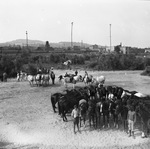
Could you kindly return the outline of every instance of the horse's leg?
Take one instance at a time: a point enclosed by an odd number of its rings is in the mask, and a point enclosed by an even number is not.
[[[114,127],[116,127],[116,115],[113,113],[112,112],[113,118]]]
[[[91,127],[91,115],[89,119],[90,129]]]
[[[95,128],[96,127],[95,120],[95,115],[93,113],[92,117],[93,127]]]
[[[55,108],[56,108],[54,101],[51,99],[52,107],[55,114],[56,112]]]
[[[65,88],[67,88],[67,84],[64,79],[64,84]]]
[[[108,129],[110,127],[109,120],[109,111],[107,114],[107,121]]]
[[[95,117],[95,128],[97,128],[98,122],[98,117],[96,112]]]
[[[141,137],[143,138],[147,138],[148,134],[148,128],[146,122],[143,121],[141,122],[142,126],[142,133]]]
[[[91,129],[91,115],[89,115],[89,123]]]
[[[64,123],[66,121],[67,121],[66,113],[63,109],[62,111],[62,115]]]
[[[100,127],[100,114],[98,114],[97,117],[97,127]]]
[[[96,119],[96,128],[98,128],[99,124],[99,114],[97,110],[96,113],[96,117],[95,115]]]
[[[61,115],[61,107],[58,101],[58,115]]]
[[[33,86],[33,81],[30,81],[30,86]]]
[[[127,125],[127,120],[123,119],[124,131],[126,131]]]
[[[118,119],[118,115],[116,114],[115,113],[116,117],[116,128],[118,129],[119,128]]]
[[[38,88],[38,80],[35,80],[36,85]]]
[[[79,118],[80,126],[81,128],[81,123],[82,119],[81,116]]]
[[[55,82],[54,84],[54,79],[52,79],[52,83],[54,86]]]
[[[83,119],[84,123],[84,127],[85,127],[86,115],[84,115]]]
[[[101,124],[101,113],[99,113],[99,128]]]
[[[75,84],[73,82],[73,91],[75,88]]]
[[[66,123],[68,121],[66,116],[66,112],[64,115],[64,116]]]
[[[38,80],[38,88],[40,85],[40,80]]]
[[[105,126],[105,113],[103,113],[103,129]]]

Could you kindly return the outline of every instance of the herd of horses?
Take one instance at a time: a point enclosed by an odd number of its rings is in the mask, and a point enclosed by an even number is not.
[[[54,72],[46,73],[38,73],[35,75],[30,75],[32,74],[26,75],[28,74],[24,72],[20,74],[17,74],[17,79],[18,83],[20,81],[24,81],[22,80],[26,81],[27,80],[29,82],[30,86],[35,86],[33,85],[40,86],[48,86],[50,84],[50,80],[52,80],[52,84],[55,84],[55,76]]]
[[[110,119],[113,120],[113,125],[117,128],[119,128],[118,118],[122,117],[121,118],[123,124],[124,130],[125,131],[127,131],[127,119],[128,111],[130,108],[132,106],[136,112],[139,119],[140,119],[142,132],[144,133],[144,136],[147,136],[150,128],[150,97],[142,94],[135,91],[131,91],[125,90],[121,87],[115,86],[105,86],[102,84],[89,84],[89,85],[82,87],[77,87],[73,89],[68,89],[61,93],[55,93],[51,95],[51,101],[54,112],[58,110],[59,116],[60,114],[63,119],[63,121],[67,121],[67,117],[66,114],[71,112],[75,104],[76,105],[77,105],[80,111],[80,127],[83,119],[84,125],[85,125],[86,120],[89,120],[89,126],[92,127],[96,128],[100,128],[100,126],[105,127],[109,127],[111,126]]]
[[[51,78],[53,81],[54,78],[49,74],[38,74],[34,76],[32,75],[28,75],[28,77],[27,78],[31,86],[35,85],[34,84],[34,81],[37,86],[48,86]]]
[[[44,72],[37,72],[36,75],[26,74],[28,73],[23,72],[17,73],[17,79],[18,83],[20,81],[25,81],[27,80],[29,82],[30,86],[35,86],[33,85],[40,86],[49,86],[51,80],[52,84],[55,84],[55,79],[56,79],[54,71],[50,71],[52,70],[48,71],[47,71],[43,73]],[[72,83],[73,87],[74,88],[75,88],[75,84],[78,82],[82,82],[86,85],[93,83],[100,83],[104,84],[105,80],[105,78],[106,77],[102,76],[95,78],[91,75],[84,75],[86,76],[79,75],[75,73],[76,74],[67,74],[67,73],[64,75],[60,75],[58,78],[60,83],[61,82],[67,89],[68,83]]]
[[[64,86],[67,87],[67,83],[72,83],[73,85],[73,89],[75,88],[75,84],[78,82],[82,82],[86,85],[93,84],[93,83],[100,84],[104,84],[105,80],[105,77],[104,76],[100,76],[96,78],[93,77],[93,75],[85,75],[85,76],[74,74],[67,74],[67,72],[64,76],[62,75],[59,76],[58,79],[59,77],[59,82],[63,82]]]
[[[63,121],[67,121],[67,117],[66,114],[71,112],[75,105],[77,105],[79,109],[80,113],[80,127],[82,126],[82,119],[85,127],[85,121],[89,120],[89,126],[94,128],[107,127],[111,127],[111,120],[113,120],[114,127],[119,128],[119,118],[121,118],[123,125],[124,131],[127,131],[127,117],[130,107],[133,107],[141,123],[142,134],[144,137],[148,135],[150,128],[150,96],[146,95],[133,91],[126,90],[121,87],[115,86],[108,86],[104,85],[106,77],[102,76],[95,78],[91,75],[86,75],[83,77],[77,74],[67,74],[58,76],[60,82],[64,81],[63,82],[67,88],[67,83],[72,83],[73,87],[72,89],[66,88],[65,92],[55,93],[51,95],[51,99],[52,107],[54,112],[58,111],[59,115],[61,115]],[[38,86],[45,86],[49,85],[50,79],[52,80],[52,84],[55,84],[55,75],[53,71],[48,72],[50,73],[38,73],[35,75],[31,75],[23,74],[19,75],[17,80],[20,81],[23,79],[27,79],[32,87],[35,83]],[[84,82],[85,86],[81,87],[78,86],[74,86],[77,82]]]

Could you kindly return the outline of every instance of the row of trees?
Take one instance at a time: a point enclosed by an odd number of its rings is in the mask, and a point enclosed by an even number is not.
[[[56,64],[57,64],[57,68],[63,68],[63,62],[69,59],[72,61],[72,65],[78,65],[89,68],[97,70],[141,70],[145,69],[146,66],[150,66],[150,58],[142,57],[135,57],[137,56],[131,54],[129,55],[120,54],[116,53],[104,54],[96,54],[98,53],[92,54],[84,54],[80,55],[74,54],[70,55],[66,54],[61,54],[55,53],[44,56],[38,55],[40,56],[35,56],[31,55],[29,51],[24,51],[19,55],[15,56],[3,55],[0,56],[0,75],[4,72],[6,72],[10,78],[16,76],[16,73],[21,70],[26,71],[30,73],[35,71],[37,67],[45,67],[45,64],[50,67]]]
[[[102,54],[97,60],[89,64],[89,68],[93,68],[97,70],[141,70],[145,69],[146,66],[150,65],[150,58],[138,57],[134,56],[136,55],[129,54],[131,55],[117,54],[106,54],[108,55]]]

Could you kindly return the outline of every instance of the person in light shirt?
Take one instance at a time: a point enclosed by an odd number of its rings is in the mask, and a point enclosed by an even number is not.
[[[74,129],[74,133],[76,133],[75,129],[76,125],[78,130],[80,133],[79,126],[79,108],[78,110],[77,105],[75,105],[73,110],[72,111],[71,115],[73,118]]]
[[[131,106],[128,112],[128,123],[129,135],[130,138],[132,132],[133,138],[135,138],[134,133],[134,127],[136,120],[136,114],[134,110],[133,106]]]

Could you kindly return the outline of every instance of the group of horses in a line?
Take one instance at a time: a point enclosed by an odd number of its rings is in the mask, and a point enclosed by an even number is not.
[[[93,75],[83,75],[85,76],[74,74],[70,74],[66,73],[65,75],[61,75],[57,78],[59,78],[59,82],[62,82],[66,88],[68,83],[72,83],[73,85],[73,89],[75,88],[75,84],[78,82],[84,82],[85,86],[91,84],[104,84],[105,80],[105,77],[102,75],[98,77],[95,78]]]
[[[42,74],[32,75],[28,75],[27,79],[32,87],[34,85],[34,81],[36,85],[39,86],[49,86],[50,82],[51,79],[52,81],[53,86],[55,83],[55,76],[54,72],[50,72],[52,73]]]
[[[28,74],[25,72],[23,72],[17,73],[17,79],[18,83],[20,81],[28,81],[30,85],[31,86],[35,86],[33,85],[40,86],[48,86],[50,83],[50,79],[52,82],[52,84],[55,84],[55,81],[56,77],[54,71],[50,71],[46,73],[38,73],[35,75]],[[66,88],[68,87],[68,83],[72,83],[73,87],[74,88],[75,88],[75,84],[78,82],[82,82],[86,85],[90,84],[94,84],[99,83],[104,84],[105,80],[105,77],[104,76],[100,76],[95,78],[95,77],[92,76],[94,75],[84,75],[84,76],[76,74],[66,73],[67,74],[58,76],[58,82],[63,84]]]
[[[121,87],[115,86],[94,85],[92,84],[87,86],[81,87],[77,87],[74,89],[68,90],[68,89],[61,93],[55,93],[51,95],[51,101],[54,112],[56,112],[56,108],[63,119],[63,121],[67,121],[67,119],[66,114],[71,112],[74,107],[74,105],[77,105],[79,109],[80,113],[80,126],[81,128],[82,119],[85,127],[85,123],[88,118],[89,122],[89,126],[92,127],[97,128],[104,127],[111,127],[111,121],[109,120],[113,120],[113,125],[117,128],[119,128],[119,123],[118,119],[121,118],[120,120],[122,121],[123,125],[124,131],[127,131],[127,118],[128,112],[131,106],[133,107],[136,112],[137,115],[141,121],[142,131],[142,135],[147,136],[148,132],[150,128],[150,111],[149,113],[150,107],[150,97],[142,94],[135,91],[131,91],[125,90]]]
[[[19,73],[21,74],[17,73],[17,81],[28,81],[30,85],[31,86],[35,86],[33,85],[40,86],[48,86],[50,84],[50,80],[52,80],[52,84],[55,84],[55,75],[53,71],[52,71],[48,73],[38,73],[35,75],[28,74],[24,72]]]

